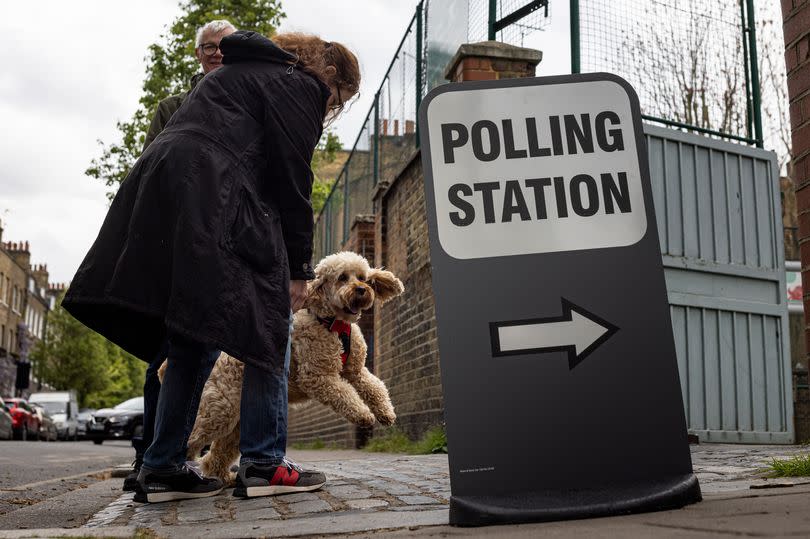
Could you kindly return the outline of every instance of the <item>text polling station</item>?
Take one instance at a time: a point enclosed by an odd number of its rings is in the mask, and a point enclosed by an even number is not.
[[[456,258],[475,258],[627,246],[638,242],[646,232],[646,215],[631,112],[624,88],[612,80],[595,80],[587,83],[486,89],[457,95],[437,95],[432,110],[430,139],[440,242],[444,251]]]

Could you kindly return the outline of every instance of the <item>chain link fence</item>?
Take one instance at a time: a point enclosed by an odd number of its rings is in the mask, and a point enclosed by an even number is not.
[[[422,97],[431,89],[446,82],[443,72],[461,44],[491,39],[519,46],[531,46],[552,22],[552,8],[569,13],[569,40],[545,54],[570,54],[571,72],[604,71],[615,73],[628,80],[637,91],[645,119],[726,138],[761,144],[755,40],[752,16],[753,0],[567,0],[424,0],[419,3],[380,86],[347,161],[316,221],[314,260],[338,250],[348,238],[355,217],[373,213],[372,194],[379,181],[390,181],[400,172],[419,145],[417,113]]]
[[[578,0],[579,52],[581,72],[604,71],[614,73],[628,80],[638,93],[642,111],[647,119],[671,125],[692,127],[701,132],[755,143],[754,123],[752,87],[745,2],[740,0],[693,0],[678,2],[667,0]]]
[[[412,19],[377,92],[372,106],[368,113],[343,169],[339,175],[316,222],[313,259],[317,260],[339,249],[346,241],[357,216],[372,214],[372,192],[380,179],[390,179],[400,171],[417,148],[416,120],[419,100],[425,92],[425,57],[424,46],[426,27],[421,5]]]

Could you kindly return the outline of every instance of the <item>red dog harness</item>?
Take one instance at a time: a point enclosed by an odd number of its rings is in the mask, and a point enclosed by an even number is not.
[[[331,332],[337,333],[343,349],[341,356],[342,364],[345,365],[350,352],[351,336],[351,324],[335,318],[326,318],[316,317],[321,324]]]

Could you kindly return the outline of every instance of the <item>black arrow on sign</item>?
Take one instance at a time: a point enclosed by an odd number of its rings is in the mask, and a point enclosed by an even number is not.
[[[568,352],[569,369],[573,369],[592,352],[613,335],[619,328],[612,324],[562,297],[563,316],[556,317],[494,322],[490,322],[492,353],[494,357],[558,351]]]

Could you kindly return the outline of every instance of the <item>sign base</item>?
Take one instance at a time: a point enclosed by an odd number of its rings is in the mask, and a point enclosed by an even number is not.
[[[682,476],[633,483],[578,490],[542,490],[533,492],[498,496],[451,496],[449,522],[453,526],[481,526],[497,524],[509,524],[603,517],[634,513],[676,509],[702,500],[699,484],[694,474],[690,473]]]

